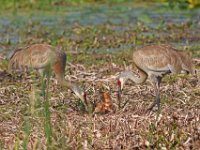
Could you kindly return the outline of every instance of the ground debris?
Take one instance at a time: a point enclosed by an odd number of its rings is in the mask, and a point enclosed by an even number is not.
[[[49,103],[50,101],[51,120],[53,131],[52,137],[54,141],[53,145],[56,147],[59,138],[65,139],[69,148],[74,148],[79,146],[91,149],[119,149],[144,149],[149,148],[153,149],[157,148],[166,149],[170,149],[174,147],[179,148],[191,148],[196,149],[199,147],[200,131],[200,105],[199,84],[193,84],[194,80],[198,83],[200,82],[198,77],[186,78],[178,78],[172,82],[165,80],[161,87],[162,94],[161,98],[162,106],[161,114],[159,118],[155,112],[145,113],[148,106],[153,102],[154,96],[151,84],[147,82],[143,85],[133,85],[131,82],[126,85],[122,95],[120,109],[118,106],[116,78],[118,73],[115,69],[111,75],[105,75],[106,68],[101,72],[95,67],[87,68],[78,64],[70,65],[69,70],[75,70],[68,74],[67,73],[66,78],[78,82],[84,86],[87,91],[88,97],[88,101],[95,106],[92,112],[104,112],[99,115],[90,115],[90,112],[82,113],[80,105],[76,99],[69,90],[63,89],[58,85],[52,76],[49,89],[50,95]],[[0,94],[0,104],[1,109],[0,116],[0,139],[5,148],[13,148],[18,139],[22,144],[26,135],[19,121],[25,122],[24,114],[32,118],[30,121],[32,127],[29,138],[28,146],[31,148],[40,145],[40,148],[46,148],[45,135],[43,131],[43,122],[39,114],[45,109],[38,105],[44,102],[40,88],[39,77],[33,79],[27,75],[25,80],[23,77],[16,77],[9,82],[5,81],[1,81]],[[34,89],[35,96],[33,96],[33,91],[30,89]],[[108,111],[113,113],[104,113]],[[40,139],[43,142],[39,144]],[[109,65],[104,67],[109,67]]]

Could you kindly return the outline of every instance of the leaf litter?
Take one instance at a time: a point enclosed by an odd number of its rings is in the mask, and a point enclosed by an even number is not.
[[[175,148],[182,149],[198,149],[200,146],[200,92],[200,73],[197,67],[197,76],[167,76],[161,86],[161,97],[162,109],[159,115],[155,111],[146,113],[146,110],[153,101],[154,97],[152,85],[148,82],[142,85],[138,85],[128,82],[123,91],[120,108],[118,104],[116,78],[119,72],[123,70],[123,66],[117,65],[113,68],[113,62],[99,67],[95,66],[86,67],[81,64],[68,64],[66,78],[80,84],[87,91],[90,110],[86,112],[81,106],[80,100],[77,99],[70,90],[64,89],[58,85],[52,76],[49,89],[50,99],[51,124],[53,129],[52,144],[54,148],[64,147],[65,146],[71,149],[76,149],[80,148],[87,149],[169,149]],[[0,76],[7,80],[1,80],[0,95],[0,104],[1,110],[0,121],[0,139],[5,149],[13,149],[17,142],[21,147],[26,134],[23,130],[23,124],[28,117],[31,124],[31,132],[28,138],[28,149],[46,149],[46,143],[41,114],[44,108],[40,106],[44,101],[40,94],[41,93],[40,84],[40,77],[32,74],[11,76],[5,72],[1,72]],[[113,74],[107,74],[108,69]],[[196,66],[200,63],[195,60]]]

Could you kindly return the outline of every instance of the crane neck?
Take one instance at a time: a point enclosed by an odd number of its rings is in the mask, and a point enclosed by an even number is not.
[[[140,84],[145,82],[148,76],[144,71],[139,68],[137,68],[138,70],[137,69],[137,74],[132,72],[133,71],[128,71],[127,75],[127,79],[131,80],[132,81],[137,84]]]
[[[78,97],[84,102],[88,101],[86,99],[86,95],[84,94],[86,94],[83,90],[83,89],[78,86],[78,85],[73,83],[70,81],[64,79],[61,83],[61,86],[69,89],[73,92],[74,92],[74,94]]]

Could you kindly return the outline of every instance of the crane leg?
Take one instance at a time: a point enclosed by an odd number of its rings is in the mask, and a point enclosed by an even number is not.
[[[158,76],[156,77],[154,76],[150,78],[154,79],[152,80],[154,85],[155,92],[156,96],[154,101],[148,109],[148,110],[152,110],[156,104],[158,106],[158,110],[160,110],[160,85],[162,78],[163,77]]]

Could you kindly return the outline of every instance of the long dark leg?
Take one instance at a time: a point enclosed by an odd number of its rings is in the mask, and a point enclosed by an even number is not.
[[[150,107],[149,106],[148,110],[152,110],[157,103],[158,109],[159,111],[160,109],[160,84],[162,79],[159,75],[158,77],[154,77],[153,80],[154,87],[156,96],[154,101]]]

